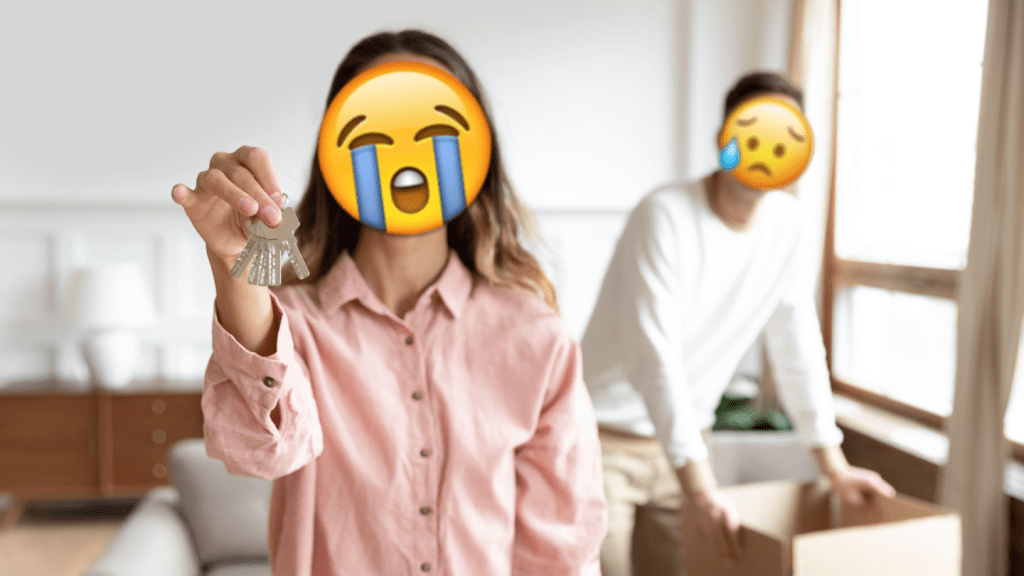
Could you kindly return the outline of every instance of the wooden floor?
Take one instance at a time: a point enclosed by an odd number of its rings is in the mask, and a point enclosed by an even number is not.
[[[103,552],[119,528],[131,505],[124,505],[98,507],[94,505],[63,508],[49,505],[41,509],[29,504],[18,522],[12,526],[0,529],[0,576],[80,576]]]

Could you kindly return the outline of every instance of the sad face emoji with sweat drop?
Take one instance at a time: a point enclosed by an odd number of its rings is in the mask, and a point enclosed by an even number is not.
[[[734,177],[742,183],[752,188],[766,190],[784,187],[797,179],[805,169],[810,160],[813,149],[813,137],[808,121],[794,104],[784,99],[772,96],[763,96],[747,100],[735,108],[726,120],[719,135],[719,163],[723,169],[731,171]]]

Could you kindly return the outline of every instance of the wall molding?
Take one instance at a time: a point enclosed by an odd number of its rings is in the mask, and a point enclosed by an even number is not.
[[[203,244],[179,206],[169,199],[165,202],[68,201],[0,201],[0,249],[13,254],[17,264],[11,268],[12,280],[0,286],[0,328],[0,390],[7,382],[53,378],[81,384],[89,377],[78,347],[81,336],[61,315],[72,272],[77,268],[103,262],[132,260],[140,262],[157,312],[157,324],[139,331],[144,346],[139,377],[161,381],[185,381],[201,379],[209,355],[213,289]],[[535,252],[558,291],[562,316],[571,335],[581,337],[612,251],[630,210],[623,208],[554,206],[533,208],[538,230],[544,241]]]

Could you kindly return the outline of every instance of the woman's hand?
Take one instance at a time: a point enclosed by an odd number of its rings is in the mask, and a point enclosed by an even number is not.
[[[249,232],[245,225],[248,218],[257,214],[269,226],[277,226],[281,220],[282,192],[268,154],[262,149],[243,145],[231,154],[220,152],[213,155],[208,169],[198,174],[194,191],[181,183],[172,188],[172,199],[184,208],[195,229],[205,241],[211,257],[220,260],[230,269],[246,244]]]
[[[738,511],[733,503],[724,492],[716,488],[693,495],[693,500],[696,506],[698,520],[701,530],[712,543],[720,556],[735,559],[739,557],[740,550],[739,541],[739,530],[740,520]]]
[[[829,475],[832,491],[840,497],[845,504],[860,505],[869,501],[875,494],[889,497],[895,496],[896,490],[889,484],[875,471],[857,467],[850,466],[844,469]]]
[[[206,243],[217,294],[215,306],[219,323],[246,349],[265,356],[276,351],[276,325],[269,291],[266,287],[254,286],[231,277],[229,272],[246,244],[249,234],[245,224],[249,217],[258,214],[264,223],[273,227],[281,222],[282,193],[268,155],[263,149],[243,146],[231,154],[217,152],[211,159],[209,169],[199,173],[194,191],[182,183],[172,187],[172,199],[183,207],[194,227]]]

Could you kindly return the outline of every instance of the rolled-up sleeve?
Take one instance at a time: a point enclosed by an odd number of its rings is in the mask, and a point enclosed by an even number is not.
[[[277,333],[275,353],[269,356],[261,356],[243,347],[219,322],[215,312],[213,322],[213,352],[206,371],[202,405],[207,452],[210,456],[224,461],[229,473],[272,479],[291,473],[317,457],[323,451],[323,436],[307,368],[301,357],[296,352],[287,314],[283,310],[277,295],[270,293]],[[270,417],[275,407],[280,411],[279,426]]]
[[[593,408],[581,375],[581,362],[578,346],[566,335],[554,348],[547,371],[549,376],[546,397],[533,438],[516,451],[516,483],[517,489],[516,532],[512,574],[516,576],[539,575],[600,575],[599,551],[606,529],[606,504],[603,492],[600,449]]]

